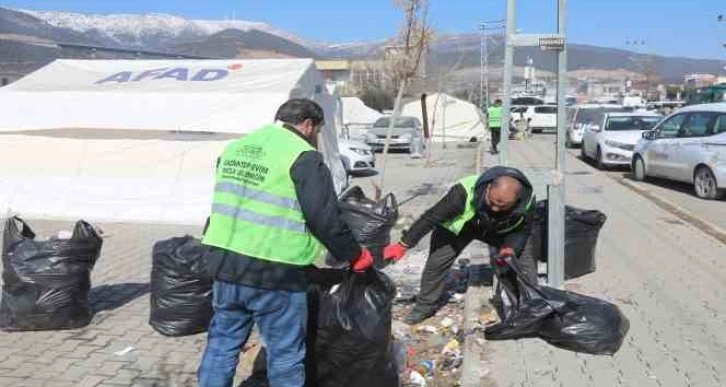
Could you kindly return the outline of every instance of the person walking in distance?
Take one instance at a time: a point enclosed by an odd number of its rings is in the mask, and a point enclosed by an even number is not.
[[[201,242],[209,248],[207,254],[210,272],[213,276],[213,301],[214,313],[209,330],[206,348],[198,370],[199,385],[203,387],[224,387],[232,385],[241,350],[249,337],[253,324],[257,324],[268,355],[267,371],[270,387],[302,387],[305,382],[305,339],[306,335],[308,272],[324,247],[339,260],[349,262],[353,270],[363,271],[372,266],[373,258],[368,250],[361,247],[342,218],[331,175],[316,147],[317,136],[324,123],[323,109],[313,101],[305,99],[291,99],[280,106],[273,123],[260,128],[229,144],[218,160],[211,215]]]
[[[501,99],[496,99],[494,105],[487,109],[488,125],[490,130],[491,138],[491,152],[495,154],[498,153],[498,145],[500,141],[501,137],[502,117],[502,103]]]

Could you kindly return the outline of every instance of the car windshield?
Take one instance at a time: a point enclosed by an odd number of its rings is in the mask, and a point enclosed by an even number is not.
[[[609,117],[606,124],[605,129],[607,131],[617,131],[640,130],[650,130],[660,121],[661,117],[655,116],[624,116],[622,117]]]
[[[537,106],[539,107],[535,107],[535,113],[542,114],[556,114],[557,112],[557,106]]]
[[[418,119],[414,117],[400,117],[396,120],[395,127],[418,127]],[[389,127],[391,121],[391,117],[384,117],[379,119],[375,122],[374,127]]]
[[[629,110],[629,109],[622,107],[600,107],[596,108],[586,108],[580,109],[576,116],[576,124],[592,124],[597,123],[601,120],[604,113],[617,112],[625,112]]]

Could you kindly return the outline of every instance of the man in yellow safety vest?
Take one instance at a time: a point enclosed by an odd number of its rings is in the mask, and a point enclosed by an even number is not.
[[[201,387],[231,386],[240,353],[250,334],[253,324],[257,324],[267,351],[269,384],[273,387],[303,386],[305,381],[304,357],[307,314],[306,294],[309,270],[324,248],[341,261],[350,262],[353,270],[364,271],[374,263],[370,252],[359,245],[341,215],[330,172],[316,149],[316,138],[324,123],[324,113],[319,105],[308,99],[291,99],[282,105],[277,112],[274,123],[260,128],[229,144],[218,160],[211,214],[202,241],[210,250],[207,255],[211,273],[214,277],[213,302],[215,313],[209,329],[207,346],[198,371]]]

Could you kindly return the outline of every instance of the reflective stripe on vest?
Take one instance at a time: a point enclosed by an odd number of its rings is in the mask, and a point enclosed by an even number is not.
[[[215,191],[209,225],[202,241],[206,245],[210,245],[251,257],[270,261],[302,266],[312,264],[321,252],[322,246],[307,228],[290,173],[291,168],[301,153],[315,149],[298,135],[283,127],[276,125],[268,125],[232,142],[223,152],[217,169]]]
[[[278,206],[295,210],[300,210],[299,202],[295,199],[279,196],[242,185],[230,182],[221,182],[216,185],[215,190],[217,192],[225,192],[234,194],[238,196]]]
[[[295,232],[302,233],[306,233],[305,223],[292,220],[287,218],[260,214],[237,207],[229,205],[217,203],[214,203],[212,207],[212,212],[216,214],[224,215],[257,224],[285,229]]]

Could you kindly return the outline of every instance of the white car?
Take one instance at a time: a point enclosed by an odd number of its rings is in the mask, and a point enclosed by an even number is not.
[[[533,133],[537,133],[545,131],[557,131],[557,105],[539,105],[537,106],[529,106],[524,116],[529,119],[529,128]]]
[[[347,173],[352,173],[372,170],[375,166],[375,156],[372,148],[363,142],[345,139],[339,139],[338,142],[339,150],[343,164]]]
[[[595,124],[598,120],[602,118],[602,114],[612,112],[625,112],[633,110],[620,105],[610,104],[586,104],[573,106],[568,108],[567,117],[567,131],[566,142],[569,147],[573,147],[581,144],[582,142],[585,127],[589,125]]]
[[[646,111],[642,113],[605,113],[597,124],[587,125],[584,131],[581,153],[583,160],[591,159],[595,160],[598,168],[603,169],[609,166],[622,165],[629,166],[632,160],[633,150],[645,131],[651,130],[663,117]]]
[[[666,118],[651,131],[645,132],[635,148],[632,164],[633,178],[639,181],[651,176],[669,179],[693,184],[695,193],[699,197],[705,199],[714,199],[723,196],[726,186],[726,103],[716,103],[684,107]]]

